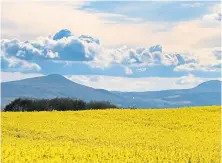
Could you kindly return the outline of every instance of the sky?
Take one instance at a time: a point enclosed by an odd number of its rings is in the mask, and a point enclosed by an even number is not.
[[[12,1],[2,2],[1,27],[1,80],[2,82],[52,74],[60,74],[75,82],[96,88],[118,91],[143,91],[188,88],[193,87],[205,81],[216,79],[221,79],[221,6],[220,1],[138,1],[68,1],[64,2],[60,1],[56,2],[44,1],[26,1],[18,2]]]

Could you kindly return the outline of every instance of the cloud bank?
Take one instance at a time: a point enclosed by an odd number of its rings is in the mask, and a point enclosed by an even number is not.
[[[41,71],[41,67],[39,63],[42,61],[47,61],[57,63],[69,64],[79,63],[86,64],[93,68],[105,69],[108,67],[117,66],[122,67],[127,75],[133,74],[133,69],[138,69],[139,72],[145,71],[151,67],[159,66],[166,67],[173,67],[175,72],[182,71],[191,72],[189,71],[219,72],[221,65],[221,48],[217,47],[210,49],[204,49],[201,51],[197,51],[192,53],[188,52],[179,53],[175,52],[165,52],[163,47],[160,45],[156,45],[148,47],[129,47],[125,45],[123,46],[112,48],[108,48],[101,44],[99,39],[85,35],[75,35],[67,29],[63,29],[51,36],[43,37],[39,37],[34,40],[27,41],[23,41],[16,39],[8,40],[10,39],[5,39],[1,40],[1,46],[2,52],[1,56],[3,64],[2,68],[5,70],[16,69],[20,71],[25,70]],[[208,63],[209,59],[210,58],[212,60]]]

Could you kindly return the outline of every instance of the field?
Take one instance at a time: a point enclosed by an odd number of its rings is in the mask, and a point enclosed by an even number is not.
[[[5,163],[220,163],[220,106],[213,106],[211,107],[200,107],[175,109],[117,110],[119,109],[64,112],[2,112],[2,162]]]

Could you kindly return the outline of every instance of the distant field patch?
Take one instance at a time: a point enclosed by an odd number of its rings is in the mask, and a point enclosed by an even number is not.
[[[5,163],[220,163],[220,106],[213,106],[211,107],[198,107],[178,109],[124,110],[112,109],[114,110],[100,110],[64,112],[2,112],[2,162]]]

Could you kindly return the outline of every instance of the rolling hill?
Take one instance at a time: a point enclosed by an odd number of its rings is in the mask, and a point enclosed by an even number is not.
[[[221,105],[221,81],[217,80],[212,80],[202,83],[195,87],[190,89],[165,90],[161,91],[157,91],[135,92],[112,92],[115,93],[115,94],[128,99],[132,99],[135,101],[140,101],[140,103],[135,103],[135,106],[144,107],[147,103],[151,107],[175,107],[190,106],[194,106],[215,105]]]
[[[157,91],[135,92],[111,92],[106,90],[100,89],[96,89],[73,82],[67,79],[61,75],[55,74],[51,74],[51,75],[32,78],[17,81],[7,82],[1,83],[2,98],[2,107],[14,99],[19,97],[42,98],[68,97],[81,99],[87,101],[93,100],[100,101],[109,101],[113,103],[122,107],[139,107],[144,108],[153,107],[157,108],[164,107],[172,107],[191,106],[214,105],[221,105],[221,81],[215,80],[205,82],[193,88],[189,89],[171,90]]]
[[[96,89],[75,83],[67,79],[61,75],[55,74],[51,74],[51,75],[21,80],[17,81],[7,82],[1,83],[2,93],[2,104],[4,105],[6,104],[13,99],[19,97],[42,98],[68,97],[82,99],[86,101],[94,100],[99,101],[103,100],[108,101],[115,103],[121,102],[122,98],[117,95],[105,90],[97,89]]]

